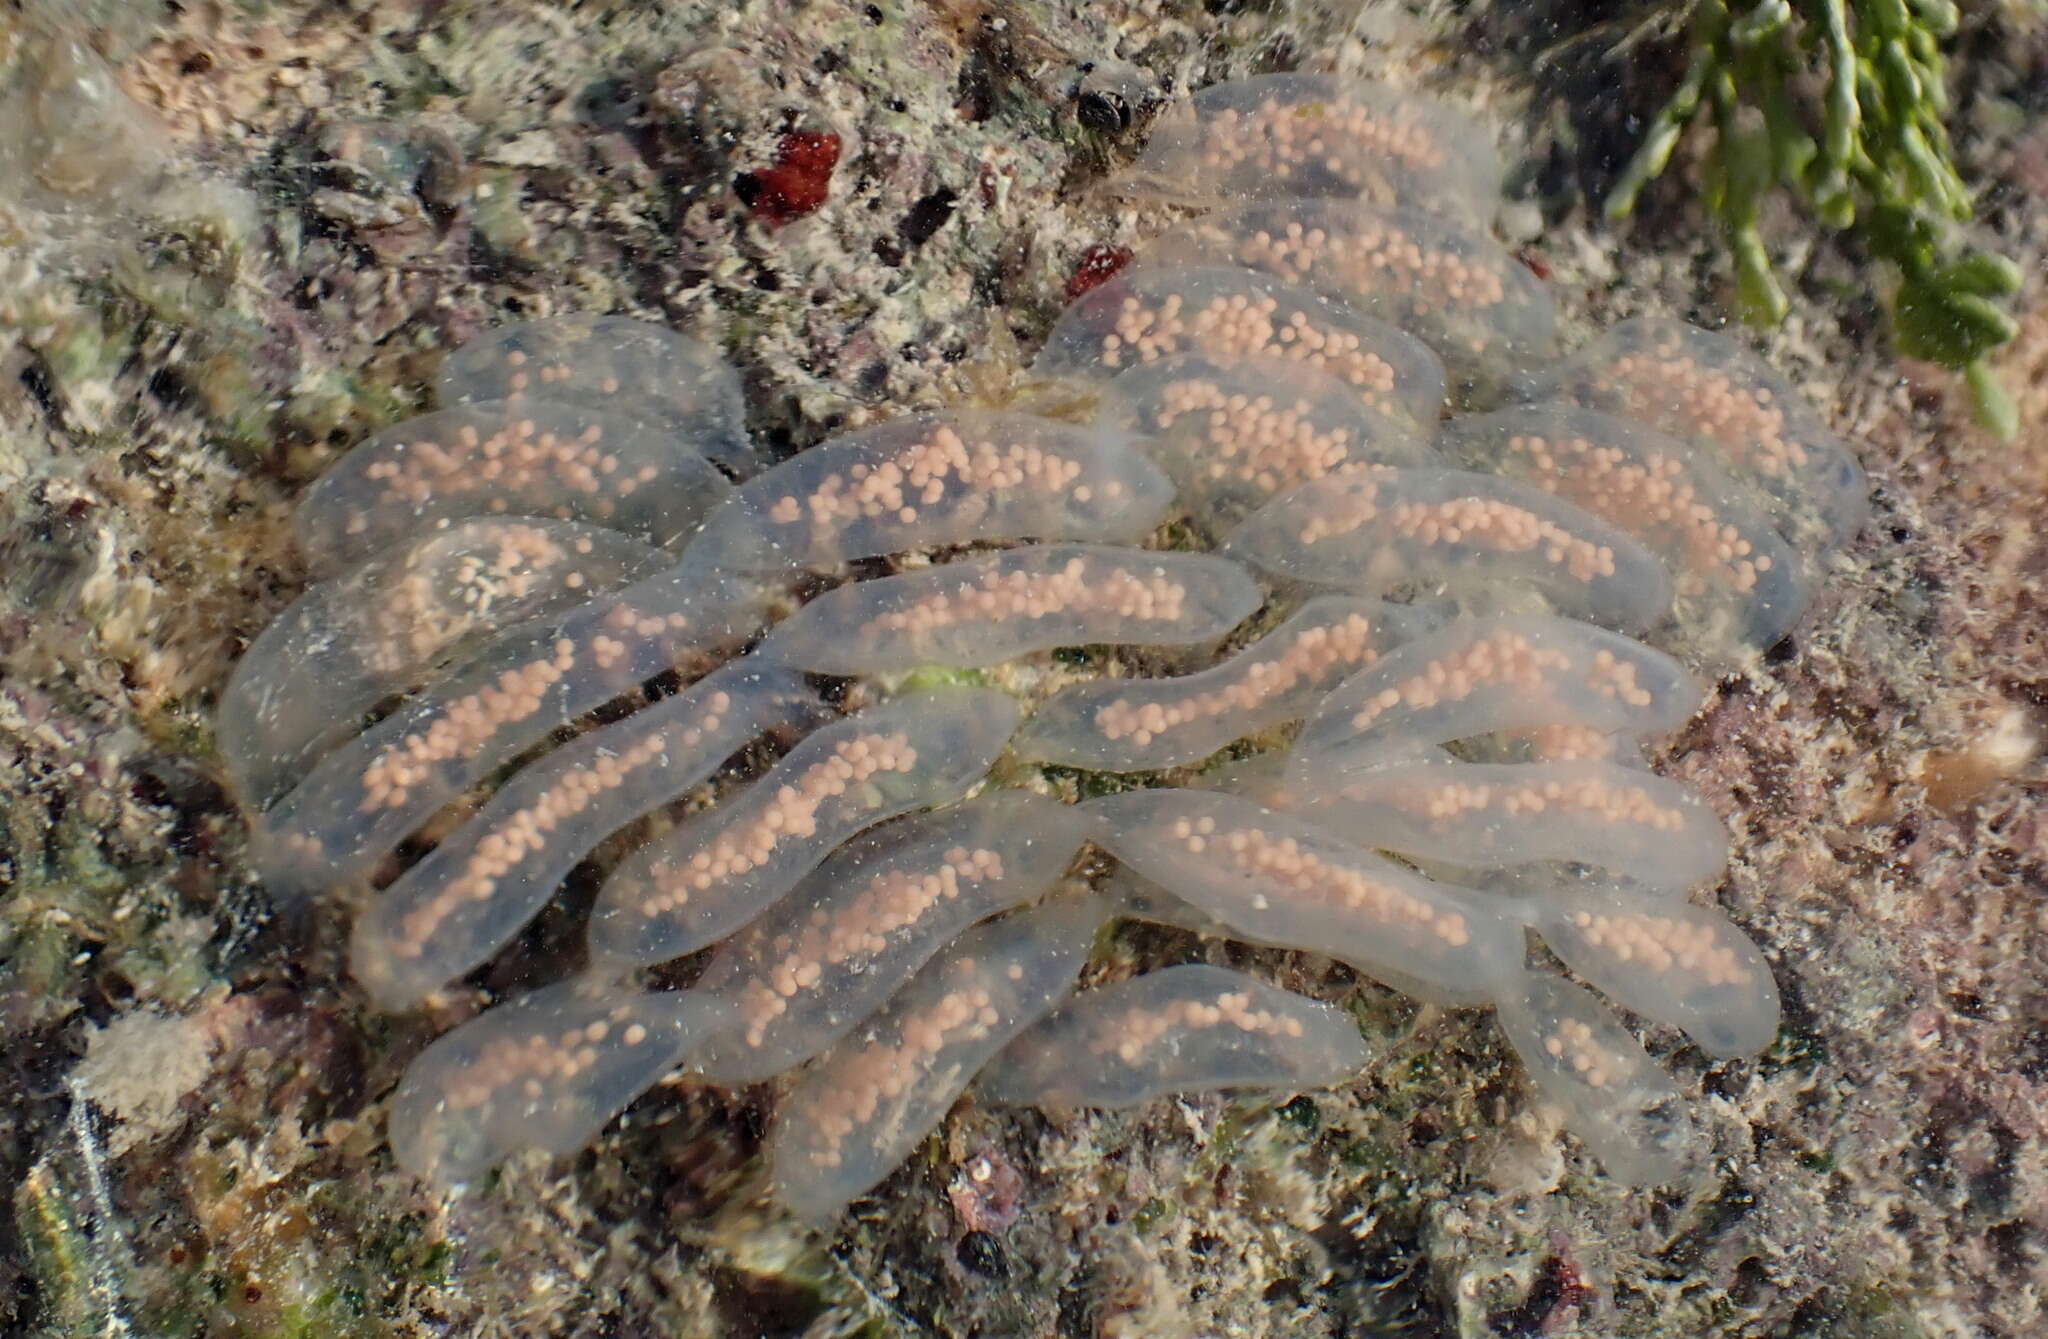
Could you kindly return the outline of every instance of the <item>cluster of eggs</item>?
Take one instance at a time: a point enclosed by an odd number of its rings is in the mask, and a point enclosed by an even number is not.
[[[1678,1174],[1692,1145],[1675,1088],[1601,999],[1531,957],[1532,934],[1586,983],[1722,1056],[1758,1051],[1776,1030],[1777,992],[1759,953],[1723,915],[1685,900],[1728,859],[1726,832],[1696,796],[1647,768],[1644,749],[1698,709],[1697,668],[1722,666],[1782,637],[1804,608],[1819,556],[1861,524],[1865,489],[1852,457],[1776,374],[1728,339],[1660,320],[1632,320],[1560,359],[1550,295],[1484,232],[1500,177],[1483,135],[1439,104],[1333,78],[1277,76],[1211,87],[1159,127],[1131,181],[1205,205],[1063,313],[1032,368],[1063,416],[969,408],[905,416],[835,437],[770,467],[745,435],[737,377],[704,347],[622,318],[559,318],[509,326],[450,355],[439,410],[363,442],[313,488],[297,514],[300,544],[322,579],[251,646],[223,697],[219,739],[256,819],[255,858],[273,887],[307,893],[373,877],[405,841],[431,829],[433,848],[380,892],[353,930],[351,969],[381,1006],[404,1009],[492,958],[615,831],[719,782],[718,794],[615,863],[599,891],[578,976],[492,1008],[427,1049],[391,1101],[391,1141],[407,1167],[459,1182],[521,1147],[570,1152],[668,1071],[736,1084],[796,1071],[767,1143],[777,1198],[822,1222],[898,1164],[972,1082],[989,1101],[1114,1106],[1202,1087],[1304,1089],[1344,1082],[1372,1060],[1348,1014],[1229,969],[1188,964],[1074,993],[1101,924],[1124,915],[1325,955],[1433,1003],[1492,1007],[1533,1079],[1612,1174],[1649,1181]],[[980,672],[1083,644],[1185,649],[1207,667],[1177,676],[1090,678],[1019,698]],[[710,949],[688,990],[641,989],[638,970]],[[1127,789],[1074,804],[1059,769],[1127,775]],[[850,564],[898,556],[895,574],[843,583],[777,615]],[[1091,844],[1119,867],[1092,889],[1068,876]],[[749,781],[730,772],[765,737],[782,751]]]

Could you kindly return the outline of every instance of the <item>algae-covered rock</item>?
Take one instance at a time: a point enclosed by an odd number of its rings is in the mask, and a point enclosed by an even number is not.
[[[1701,792],[1734,836],[1734,865],[1709,898],[1760,943],[1786,1000],[1786,1024],[1760,1061],[1715,1062],[1667,1028],[1644,1034],[1697,1116],[1711,1156],[1681,1185],[1625,1189],[1560,1136],[1483,1016],[1418,1006],[1317,957],[1212,944],[1182,930],[1125,923],[1098,950],[1099,968],[1225,960],[1349,1010],[1381,1059],[1356,1084],[1281,1101],[1208,1096],[1048,1117],[967,1104],[827,1237],[765,1209],[758,1145],[778,1090],[661,1086],[579,1157],[520,1161],[458,1196],[413,1181],[385,1147],[385,1103],[409,1059],[497,996],[557,975],[573,953],[593,885],[584,876],[503,958],[417,1012],[380,1014],[346,974],[343,945],[363,888],[285,901],[256,880],[207,721],[230,664],[306,580],[288,539],[289,506],[344,448],[421,406],[444,351],[504,319],[591,310],[649,317],[720,347],[743,372],[750,429],[778,455],[902,408],[1008,389],[1085,267],[1179,218],[1108,188],[1163,105],[1217,79],[1303,67],[1423,84],[1492,124],[1525,200],[1501,223],[1560,296],[1567,345],[1627,314],[1723,320],[1733,289],[1711,228],[1675,178],[1646,195],[1630,233],[1606,233],[1571,183],[1599,179],[1657,44],[1591,57],[1624,37],[1557,6],[1542,37],[1511,6],[980,2],[846,4],[205,1],[25,7],[0,47],[0,832],[0,1151],[13,1209],[0,1233],[0,1330],[52,1335],[787,1334],[2030,1336],[2048,1315],[2048,993],[2044,546],[2035,518],[2048,473],[2048,322],[2036,307],[2003,364],[2024,425],[2011,446],[1981,436],[1941,384],[1886,354],[1870,294],[1885,280],[1788,219],[1774,235],[1793,313],[1766,351],[1859,455],[1875,485],[1875,518],[1826,570],[1815,609],[1788,642],[1727,678],[1658,767]],[[1958,46],[1958,156],[1982,175],[1986,223],[2030,271],[2042,263],[2041,39],[2006,12],[1975,18]],[[1086,654],[1047,667],[1049,683],[1100,672]]]

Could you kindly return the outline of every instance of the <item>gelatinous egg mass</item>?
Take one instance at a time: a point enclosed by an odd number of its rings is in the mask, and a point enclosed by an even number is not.
[[[1211,87],[1163,116],[1125,187],[1194,205],[1072,295],[1031,370],[1059,417],[965,405],[908,413],[834,436],[774,466],[745,433],[738,377],[712,349],[648,321],[583,315],[507,325],[448,356],[439,410],[373,435],[306,494],[297,535],[319,581],[251,646],[222,699],[219,743],[253,818],[256,866],[279,893],[372,883],[349,944],[352,972],[383,1007],[411,1008],[491,960],[576,872],[596,893],[579,975],[492,1007],[427,1048],[391,1098],[390,1139],[403,1165],[444,1183],[472,1179],[519,1150],[568,1153],[670,1071],[725,1085],[789,1076],[764,1148],[772,1194],[803,1219],[824,1224],[906,1158],[972,1082],[991,1102],[1118,1107],[1209,1087],[1283,1093],[1347,1082],[1374,1058],[1343,1009],[1216,965],[1084,969],[1103,921],[1122,915],[1339,959],[1363,976],[1444,1006],[1492,1008],[1539,1090],[1610,1173],[1637,1181],[1680,1175],[1694,1147],[1679,1094],[1601,997],[1731,1057],[1761,1050],[1779,1017],[1769,966],[1732,921],[1684,898],[1722,873],[1730,836],[1705,800],[1643,762],[1700,707],[1701,679],[1779,640],[1802,615],[1825,549],[1853,533],[1867,506],[1855,458],[1782,379],[1732,340],[1655,318],[1625,322],[1563,358],[1552,297],[1488,235],[1500,174],[1487,135],[1443,104],[1333,77],[1282,74]],[[686,989],[647,990],[639,970],[708,950]],[[1532,933],[1593,990],[1528,964]]]

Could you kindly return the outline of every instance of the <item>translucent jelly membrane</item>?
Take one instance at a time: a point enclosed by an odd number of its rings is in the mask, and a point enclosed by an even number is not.
[[[764,467],[767,459],[745,431],[745,401],[738,374],[715,349],[654,324],[630,318],[576,314],[508,325],[462,345],[450,354],[436,383],[441,404],[448,406],[512,399],[555,402],[608,413],[622,413],[744,479]]]
[[[1532,897],[1532,927],[1565,964],[1617,1003],[1646,1018],[1683,1029],[1708,1054],[1725,1058],[1753,1056],[1770,1044],[1777,1030],[1780,1005],[1778,989],[1758,949],[1720,911],[1688,904],[1665,891],[1624,880],[1551,880]]]
[[[1013,1104],[1118,1108],[1136,1106],[1171,1093],[1222,1088],[1293,1091],[1334,1086],[1361,1072],[1372,1059],[1353,1020],[1342,1010],[1280,989],[1240,972],[1204,964],[1164,969],[1082,993],[1014,1040],[983,1073],[976,1088],[988,1100]]]
[[[1690,718],[1705,697],[1697,682],[1674,659],[1630,639],[1572,620],[1533,615],[1463,620],[1394,648],[1323,697],[1295,743],[1291,763],[1301,779],[1320,784],[1388,762],[1440,760],[1442,746],[1477,736],[1561,729],[1652,738],[1674,730]]]
[[[1759,487],[1790,540],[1805,552],[1817,552],[1851,538],[1869,516],[1868,480],[1845,444],[1821,423],[1817,414],[1783,377],[1735,340],[1665,318],[1635,318],[1615,325],[1555,369],[1525,379],[1520,397],[1528,401],[1562,400],[1614,415],[1702,447],[1731,475]]]
[[[1298,486],[1262,507],[1229,534],[1224,552],[1280,579],[1377,596],[1400,594],[1490,603],[1501,588],[1521,588],[1539,595],[1557,612],[1634,633],[1659,625],[1670,607],[1670,579],[1652,554],[1608,522],[1534,488],[1490,475],[1435,469],[1380,470],[1342,474]]]
[[[995,665],[1036,651],[1092,643],[1186,646],[1217,640],[1260,606],[1264,595],[1243,567],[1220,557],[1090,545],[1054,544],[1025,547],[841,587],[815,600],[776,627],[757,654],[813,672],[846,675],[903,672],[926,664],[970,669]]]
[[[1497,1005],[1498,1021],[1540,1094],[1563,1110],[1570,1128],[1611,1175],[1630,1184],[1658,1184],[1680,1179],[1697,1160],[1697,1141],[1676,1086],[1595,995],[1562,979],[1532,971],[1521,977],[1521,989],[1504,996]]]
[[[1438,440],[1442,451],[1460,464],[1521,481],[1597,515],[1649,549],[1672,575],[1675,640],[1688,654],[1710,663],[1729,663],[1747,651],[1771,646],[1789,631],[1810,601],[1810,564],[1780,534],[1769,499],[1751,484],[1738,483],[1715,464],[1715,452],[1652,429],[1593,411],[1555,404],[1530,406],[1452,421]]]
[[[733,487],[719,470],[686,443],[629,419],[612,418],[587,407],[546,402],[492,401],[430,413],[387,428],[358,445],[314,484],[294,515],[298,546],[315,570],[329,574],[433,529],[473,517],[523,517],[585,522],[679,551],[710,510],[729,495]]]
[[[1016,700],[990,689],[956,688],[903,695],[811,733],[760,780],[635,851],[622,862],[602,888],[587,931],[594,956],[617,964],[653,964],[705,947],[749,923],[790,890],[836,848],[870,825],[910,811],[958,799],[980,780],[1002,750],[1019,717]]]
[[[1122,431],[1071,425],[1021,414],[955,411],[911,415],[829,439],[743,486],[693,548],[693,555],[727,568],[781,572],[801,567],[828,568],[858,558],[1019,536],[1048,540],[1138,541],[1167,517],[1174,487]]]
[[[1446,365],[1462,403],[1494,400],[1516,374],[1534,369],[1556,356],[1555,305],[1546,287],[1487,233],[1420,208],[1378,208],[1357,199],[1288,198],[1256,201],[1202,215],[1155,238],[1142,250],[1138,264],[1163,268],[1237,266],[1313,289],[1366,315],[1408,331],[1430,346]]]
[[[1040,896],[1066,871],[1085,839],[1085,827],[1071,809],[1027,792],[1003,791],[877,826],[836,852],[784,899],[717,950],[695,988],[734,1000],[743,1025],[693,1052],[689,1068],[719,1082],[740,1083],[770,1078],[817,1054],[881,1007],[900,984],[971,924]]]
[[[1092,898],[1055,901],[966,933],[926,965],[883,1011],[838,1042],[805,1072],[780,1105],[766,1149],[775,1198],[807,1222],[825,1223],[907,1157],[979,1071],[1001,1048],[1070,992],[1104,913]]]
[[[357,920],[351,940],[351,970],[383,1008],[402,1009],[480,965],[507,943],[551,898],[563,878],[615,830],[706,782],[734,753],[765,732],[813,729],[825,715],[813,692],[793,673],[740,661],[629,717],[581,736],[517,773],[487,803],[381,894]]]
[[[1365,846],[1470,870],[1549,862],[1573,862],[1633,877],[1646,883],[1686,888],[1720,875],[1728,857],[1728,836],[1722,824],[1691,790],[1655,774],[1606,762],[1566,761],[1520,764],[1457,763],[1446,760],[1395,762],[1351,772],[1310,758],[1297,765],[1302,812]]]
[[[320,759],[299,785],[257,819],[250,854],[272,887],[301,894],[364,877],[435,812],[561,726],[691,657],[730,648],[754,631],[765,616],[765,593],[751,582],[684,566],[671,569],[554,617],[520,624],[491,641],[466,665],[409,699],[389,716]]]
[[[1188,105],[1162,115],[1124,188],[1195,204],[1224,205],[1276,197],[1335,197],[1422,208],[1484,226],[1498,207],[1502,171],[1490,135],[1462,112],[1423,95],[1327,75],[1279,74],[1221,83],[1199,91]]]
[[[1180,355],[1199,354],[1223,361],[1254,357],[1297,363],[1338,380],[1375,411],[1423,428],[1435,424],[1444,400],[1444,373],[1437,356],[1413,336],[1305,288],[1247,270],[1225,267],[1163,270],[1139,266],[1102,285],[1064,310],[1032,367],[1038,375],[1104,378]]]
[[[1407,418],[1373,409],[1344,381],[1306,363],[1271,357],[1225,358],[1197,352],[1170,356],[1129,368],[1109,382],[1102,395],[1099,422],[1140,435],[1141,448],[1174,480],[1182,511],[1208,535],[1219,535],[1273,498],[1299,484],[1375,465],[1422,465],[1434,459],[1425,431]]]
[[[1111,772],[1148,770],[1197,762],[1236,740],[1307,714],[1333,687],[1380,658],[1388,648],[1414,634],[1421,620],[1413,610],[1376,601],[1328,595],[1311,600],[1274,630],[1211,669],[1177,678],[1101,680],[1065,686],[1029,716],[1013,746],[1020,758]]]
[[[417,685],[433,670],[475,651],[486,638],[529,619],[556,614],[672,564],[674,557],[619,532],[562,521],[468,520],[387,551],[309,589],[250,643],[221,694],[216,740],[238,792],[249,804],[268,805],[301,777],[312,761],[360,727],[363,714]]]
[[[1082,809],[1096,822],[1094,840],[1135,871],[1228,928],[1238,939],[1329,954],[1377,980],[1434,1003],[1486,1003],[1521,969],[1521,927],[1482,893],[1425,878],[1301,818],[1220,793],[1170,789],[1124,793],[1087,802]]]
[[[690,993],[643,994],[620,988],[570,982],[539,990],[491,1009],[436,1040],[409,1066],[390,1103],[389,1128],[393,1151],[401,1167],[444,1185],[472,1181],[511,1153],[532,1149],[562,1156],[582,1148],[618,1113],[674,1066],[698,1041],[728,1021],[730,1005],[714,997]]]

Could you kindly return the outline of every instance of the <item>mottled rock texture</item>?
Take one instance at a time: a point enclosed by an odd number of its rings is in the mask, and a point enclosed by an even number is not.
[[[571,3],[556,0],[142,1],[18,6],[1,16],[0,391],[0,1163],[14,1200],[0,1231],[0,1330],[61,1335],[738,1334],[2026,1336],[2048,1323],[2048,793],[2037,742],[2047,723],[2048,312],[2041,295],[2003,366],[2023,405],[2020,441],[1982,438],[1949,383],[1886,352],[1875,274],[1791,217],[1771,221],[1796,300],[1769,353],[1863,452],[1878,512],[1795,637],[1721,691],[1664,762],[1729,820],[1739,855],[1714,898],[1766,948],[1790,1021],[1761,1062],[1715,1064],[1668,1031],[1651,1040],[1694,1099],[1719,1156],[1695,1185],[1622,1191],[1559,1142],[1484,1017],[1424,1011],[1325,962],[1125,928],[1117,960],[1230,960],[1349,1007],[1393,1052],[1362,1083],[1273,1107],[1210,1097],[1059,1121],[966,1107],[826,1243],[758,1211],[758,1135],[775,1093],[659,1088],[592,1151],[556,1166],[527,1160],[462,1198],[433,1196],[391,1166],[381,1105],[405,1060],[493,994],[557,968],[591,891],[586,880],[496,968],[423,1015],[379,1016],[340,970],[352,894],[280,906],[245,871],[242,822],[212,760],[208,710],[237,649],[301,588],[284,517],[306,482],[364,432],[411,412],[442,351],[502,317],[594,308],[656,317],[722,345],[746,374],[753,428],[783,451],[899,407],[998,390],[1046,328],[1084,254],[1139,239],[1162,221],[1100,190],[1163,98],[1206,81],[1296,66],[1384,76],[1479,107],[1517,165],[1513,240],[1555,283],[1578,333],[1636,311],[1723,319],[1727,266],[1676,171],[1619,238],[1589,225],[1587,205],[1676,71],[1672,52],[1558,6],[1164,0]],[[2036,275],[2048,246],[2048,40],[2016,3],[1974,15],[1958,43],[1958,134],[1988,235]]]

